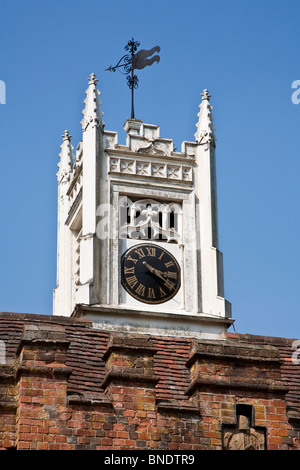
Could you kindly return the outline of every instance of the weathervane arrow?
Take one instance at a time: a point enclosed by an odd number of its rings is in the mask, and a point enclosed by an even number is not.
[[[115,72],[117,70],[121,71],[126,77],[127,79],[128,85],[131,90],[131,118],[134,119],[134,89],[138,87],[138,77],[134,74],[134,70],[138,69],[139,70],[151,65],[155,62],[160,62],[160,55],[153,55],[155,52],[160,53],[160,47],[156,46],[149,50],[141,50],[138,52],[136,52],[138,47],[140,46],[140,43],[132,38],[125,47],[125,51],[129,51],[129,54],[125,54],[119,61],[115,66],[109,66],[105,71],[111,71]],[[122,72],[121,68],[125,71]]]

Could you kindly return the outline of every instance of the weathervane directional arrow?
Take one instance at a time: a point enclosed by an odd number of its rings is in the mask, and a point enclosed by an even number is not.
[[[131,90],[131,118],[134,119],[134,91],[138,86],[138,77],[133,73],[136,69],[140,70],[147,66],[151,65],[155,62],[160,62],[160,55],[152,55],[159,52],[160,52],[160,47],[156,46],[149,50],[141,50],[137,52],[137,48],[140,46],[140,42],[136,41],[132,38],[127,44],[124,49],[129,52],[129,54],[125,54],[118,62],[115,66],[111,66],[106,69],[106,71],[111,71],[115,72],[117,70],[121,71],[125,75],[127,79],[128,85]],[[123,72],[119,69],[125,70]]]

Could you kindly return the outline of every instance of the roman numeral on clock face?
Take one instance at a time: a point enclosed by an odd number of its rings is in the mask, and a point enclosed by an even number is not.
[[[161,297],[166,297],[167,295],[167,294],[160,286],[159,289]]]
[[[146,247],[147,255],[150,256],[155,257],[156,255],[156,248],[150,247],[152,248]]]
[[[135,252],[136,253],[138,254],[139,258],[140,259],[145,257],[146,256],[142,248],[138,248],[140,249],[136,249]]]
[[[131,266],[133,267],[124,267],[124,273],[125,275],[130,274],[135,274],[135,266]]]
[[[145,286],[143,284],[139,284],[139,285],[135,291],[137,294],[143,297],[145,294]]]
[[[131,288],[133,288],[138,282],[138,280],[135,275],[127,277],[126,276],[126,281]]]
[[[168,278],[177,279],[177,273],[176,271],[172,272],[168,271],[167,274],[167,276]]]
[[[166,267],[167,268],[171,268],[169,267],[174,266],[174,262],[173,261],[169,261],[169,262],[164,263]]]
[[[164,283],[164,284],[170,291],[174,289],[175,288],[175,284],[172,282],[168,280],[167,279]]]
[[[156,297],[155,292],[153,288],[148,288],[148,298],[151,299],[155,299]]]

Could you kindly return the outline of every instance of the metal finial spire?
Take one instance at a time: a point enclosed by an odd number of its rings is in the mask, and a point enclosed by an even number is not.
[[[125,54],[119,61],[115,66],[110,66],[105,70],[114,72],[118,69],[119,70],[123,68],[124,72],[121,72],[126,76],[128,85],[131,90],[131,118],[134,119],[135,118],[134,111],[134,91],[138,86],[138,77],[134,73],[134,69],[143,69],[144,67],[152,65],[154,61],[159,62],[161,58],[157,55],[150,57],[156,52],[160,52],[160,47],[158,46],[153,47],[151,50],[141,50],[138,52],[136,52],[138,47],[140,46],[140,42],[136,41],[132,38],[127,44],[124,49],[129,52],[129,54]]]

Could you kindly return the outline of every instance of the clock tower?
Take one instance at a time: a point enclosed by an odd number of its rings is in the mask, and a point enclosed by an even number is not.
[[[161,137],[158,125],[146,124],[136,119],[127,119],[124,125],[126,145],[119,144],[117,132],[105,130],[96,78],[92,73],[87,88],[82,122],[82,139],[74,152],[69,131],[64,132],[57,175],[58,185],[57,287],[54,292],[54,314],[90,318],[96,327],[109,330],[206,338],[220,338],[232,323],[230,304],[224,297],[222,254],[219,250],[218,241],[215,148],[216,144],[209,92],[203,91],[194,142],[183,142],[180,151],[175,150],[171,139]]]

